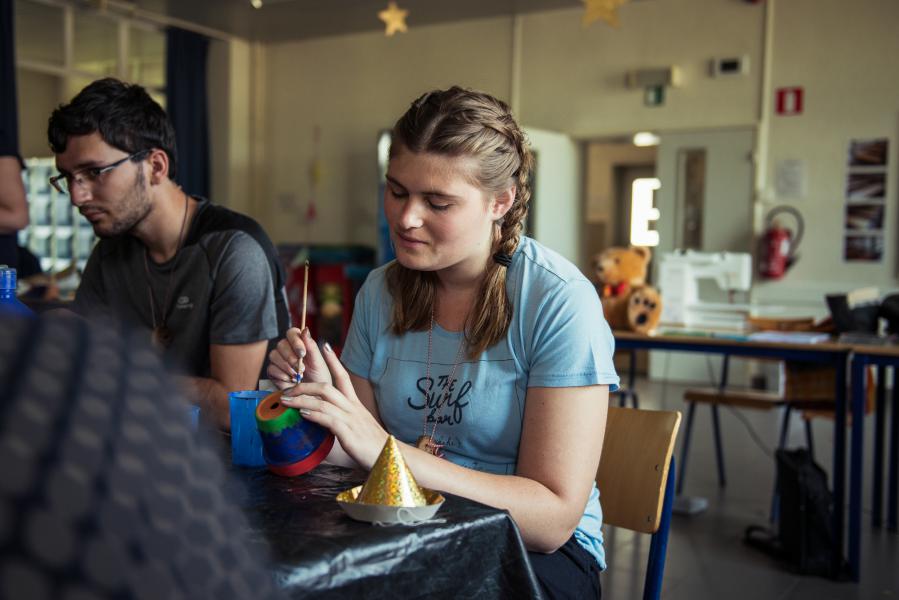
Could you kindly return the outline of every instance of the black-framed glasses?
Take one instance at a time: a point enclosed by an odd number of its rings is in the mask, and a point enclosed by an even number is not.
[[[137,158],[150,152],[149,150],[141,150],[107,165],[101,166],[93,166],[80,169],[70,174],[59,174],[49,178],[49,182],[56,190],[62,194],[69,194],[73,185],[82,185],[96,182],[103,174],[113,170],[128,161]]]

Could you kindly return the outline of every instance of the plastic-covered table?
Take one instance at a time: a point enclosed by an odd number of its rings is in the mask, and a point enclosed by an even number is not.
[[[352,520],[339,506],[334,497],[342,490],[364,483],[365,472],[323,464],[308,474],[286,479],[260,469],[232,468],[233,477],[227,494],[236,500],[249,518],[251,539],[264,553],[266,544],[270,549],[269,561],[278,582],[289,597],[304,598],[530,598],[539,597],[538,586],[517,528],[509,513],[456,496],[448,496],[433,520],[412,526],[406,525],[379,526]]]

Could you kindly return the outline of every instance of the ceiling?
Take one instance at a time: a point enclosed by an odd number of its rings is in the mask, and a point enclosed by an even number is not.
[[[253,40],[269,42],[293,40],[360,32],[384,30],[384,23],[378,19],[377,13],[386,8],[389,0],[264,0],[262,9],[254,9],[248,0],[133,0],[134,4],[140,9],[188,21],[232,35]],[[397,0],[398,7],[410,11],[406,21],[410,28],[439,23],[568,8],[581,5],[581,0]]]

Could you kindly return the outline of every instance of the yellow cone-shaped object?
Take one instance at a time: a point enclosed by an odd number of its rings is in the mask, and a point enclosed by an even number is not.
[[[425,506],[428,502],[407,465],[394,436],[389,436],[378,458],[374,464],[367,480],[355,502],[367,504],[410,507]]]

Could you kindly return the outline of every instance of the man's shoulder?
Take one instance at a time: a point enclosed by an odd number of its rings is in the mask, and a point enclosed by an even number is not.
[[[271,245],[271,241],[265,231],[253,218],[233,210],[205,201],[205,204],[197,217],[197,222],[194,231],[198,238],[211,233],[232,231],[243,231],[259,241]]]
[[[280,269],[277,252],[274,245],[266,232],[253,218],[225,207],[216,205],[204,200],[187,244],[197,244],[213,255],[219,255],[248,243],[258,245],[274,269]]]

